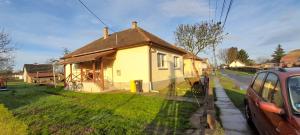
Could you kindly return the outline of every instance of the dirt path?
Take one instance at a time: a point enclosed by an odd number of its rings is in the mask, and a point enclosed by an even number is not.
[[[234,105],[229,98],[225,92],[225,91],[219,82],[219,79],[215,78],[215,82],[216,92],[217,101],[215,103],[220,109],[221,114],[220,117],[226,135],[254,135],[255,133],[248,125],[243,115]]]

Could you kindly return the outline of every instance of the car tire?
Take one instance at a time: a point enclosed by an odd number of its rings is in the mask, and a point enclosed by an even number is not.
[[[248,123],[248,124],[252,126],[253,124],[252,120],[251,111],[248,104],[246,102],[245,107],[245,116]]]

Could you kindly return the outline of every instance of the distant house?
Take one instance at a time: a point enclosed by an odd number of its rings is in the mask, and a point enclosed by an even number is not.
[[[238,60],[237,60],[233,61],[233,62],[229,64],[229,67],[245,67],[246,65],[240,61]]]
[[[280,66],[285,67],[289,67],[300,66],[300,49],[296,49],[296,50],[291,51],[287,54],[281,58],[280,62]]]
[[[202,59],[197,56],[195,56],[195,55],[191,53],[187,53],[187,54],[183,56],[184,62],[184,77],[197,77],[197,72],[199,77],[200,76],[204,74],[203,73],[208,67],[207,59]]]
[[[260,65],[260,68],[276,68],[274,67],[278,66],[278,64],[270,62],[266,63],[264,63]]]
[[[103,33],[103,37],[92,42],[66,55],[62,58],[60,63],[64,65],[65,71],[65,83],[66,89],[78,90],[88,92],[98,92],[117,89],[122,89],[129,90],[131,87],[132,81],[136,80],[140,80],[143,92],[148,92],[148,91],[161,89],[184,80],[183,71],[183,56],[186,52],[182,49],[175,46],[165,41],[137,26],[137,22],[132,22],[132,28],[127,29],[116,33],[109,34],[108,28],[104,28]],[[75,86],[81,86],[79,87],[73,87]]]
[[[53,80],[53,68],[51,64],[25,64],[23,68],[23,74],[24,82],[29,83],[42,83],[51,82],[49,81]]]
[[[23,80],[23,73],[21,72],[16,72],[18,73],[14,73],[13,72],[12,77],[16,79]]]

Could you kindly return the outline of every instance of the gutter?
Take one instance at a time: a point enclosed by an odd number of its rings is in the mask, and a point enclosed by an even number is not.
[[[157,92],[157,93],[160,91],[153,90],[153,87],[152,80],[153,82],[152,77],[152,51],[151,53],[152,48],[151,45],[152,47],[152,42],[150,42],[149,47],[149,84],[150,82],[149,87],[149,91],[152,92]]]
[[[152,80],[152,59],[151,44],[152,44],[150,41],[149,50],[149,90],[152,91],[153,91]]]
[[[66,58],[76,57],[84,55],[92,54],[95,53],[102,52],[110,50],[113,50],[115,48],[106,48],[108,49],[104,49],[90,52],[84,53],[79,54],[68,57],[64,57],[61,59],[68,59]]]

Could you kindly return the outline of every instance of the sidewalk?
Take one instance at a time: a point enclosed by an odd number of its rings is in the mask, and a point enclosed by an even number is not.
[[[255,134],[252,129],[248,126],[247,122],[242,113],[236,108],[227,95],[222,87],[219,82],[219,79],[215,78],[214,81],[215,81],[216,93],[217,100],[215,103],[220,109],[221,114],[220,117],[226,135],[253,135]]]

